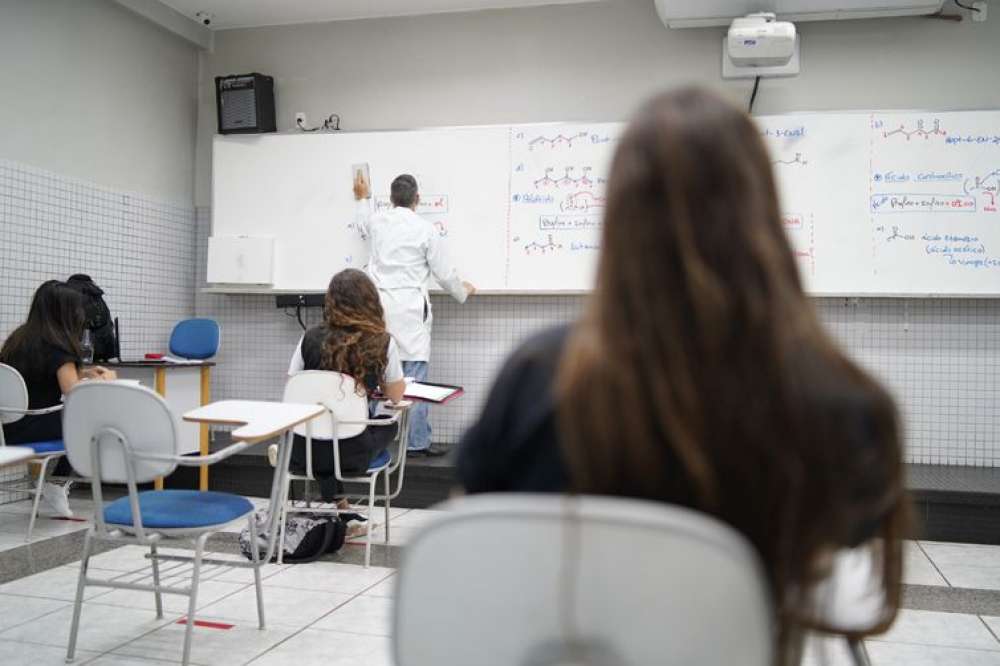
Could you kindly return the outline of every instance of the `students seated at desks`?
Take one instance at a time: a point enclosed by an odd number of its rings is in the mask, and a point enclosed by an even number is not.
[[[892,620],[899,606],[903,534],[908,526],[908,503],[904,494],[899,421],[888,392],[840,351],[824,330],[801,283],[796,262],[781,225],[776,189],[767,152],[750,117],[708,92],[688,88],[657,97],[642,107],[620,140],[610,173],[597,282],[584,316],[575,324],[530,338],[506,363],[477,422],[466,434],[460,447],[458,475],[467,492],[542,491],[631,496],[687,506],[716,516],[742,532],[759,550],[775,601],[781,663],[792,663],[806,628],[815,624],[809,589],[826,575],[831,552],[882,538],[872,555],[888,601],[880,631]]]
[[[13,331],[0,349],[0,361],[16,369],[25,381],[28,394],[29,409],[40,409],[58,405],[63,395],[84,379],[101,380],[116,379],[115,373],[102,367],[83,369],[80,345],[85,323],[84,305],[81,294],[61,281],[51,280],[42,284],[34,294],[26,322]],[[62,413],[58,411],[47,414],[28,416],[2,426],[6,444],[10,445],[62,439]],[[47,482],[43,487],[43,497],[60,516],[72,517],[68,501],[69,483],[62,485]],[[66,477],[72,470],[66,458],[61,458],[52,474]]]
[[[378,292],[370,278],[364,272],[354,269],[345,269],[331,278],[325,300],[323,322],[307,331],[301,339],[291,359],[288,375],[304,370],[323,370],[339,372],[353,377],[358,388],[371,396],[379,390],[392,402],[402,401],[405,383],[397,345],[387,331]],[[364,474],[371,461],[393,441],[398,429],[394,426],[370,427],[357,436],[339,441],[341,469],[345,475]],[[335,478],[333,448],[329,440],[314,440],[312,447],[313,470],[324,502],[333,502],[341,491]],[[290,467],[299,474],[306,471],[305,438],[295,434]],[[268,452],[273,461],[276,455],[276,448]],[[380,412],[375,409],[374,418],[379,418]]]

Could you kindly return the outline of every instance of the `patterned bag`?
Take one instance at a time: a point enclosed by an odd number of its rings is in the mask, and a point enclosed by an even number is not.
[[[346,532],[346,520],[355,519],[355,514],[343,514],[339,516],[324,514],[295,513],[289,516],[286,522],[283,561],[291,563],[303,563],[315,561],[325,554],[338,551],[344,544]],[[254,514],[257,532],[257,549],[261,559],[266,555],[269,544],[267,530],[269,518],[269,511],[259,511]],[[252,554],[249,528],[245,528],[240,533],[239,542],[241,553],[252,561]],[[277,561],[277,552],[275,552],[271,561]]]

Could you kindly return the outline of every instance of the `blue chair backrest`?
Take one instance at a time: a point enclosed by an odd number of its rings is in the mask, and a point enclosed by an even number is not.
[[[216,320],[201,318],[193,318],[178,322],[175,326],[170,337],[169,345],[170,353],[176,356],[191,359],[207,359],[212,357],[218,352],[220,341],[220,328]]]

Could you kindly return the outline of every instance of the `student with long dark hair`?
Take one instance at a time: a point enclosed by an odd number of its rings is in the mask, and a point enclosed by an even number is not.
[[[393,403],[402,400],[405,387],[403,371],[396,344],[387,331],[378,292],[370,278],[361,270],[347,269],[333,275],[325,299],[323,322],[305,333],[293,355],[289,369],[290,375],[303,370],[325,370],[343,373],[353,378],[358,391],[369,396],[380,391]],[[390,444],[397,432],[394,426],[370,427],[356,437],[340,440],[341,468],[345,475],[364,473],[373,459]],[[321,496],[325,502],[333,502],[341,489],[335,477],[333,450],[330,442],[314,439],[312,447],[313,472],[319,484]],[[303,472],[306,468],[305,437],[295,435],[291,460],[292,468]]]
[[[12,366],[21,374],[27,387],[30,409],[41,409],[59,404],[63,395],[83,379],[115,379],[115,373],[101,367],[82,369],[80,342],[85,324],[84,306],[81,294],[61,281],[49,280],[35,291],[26,321],[11,333],[0,348],[0,362]],[[3,425],[4,439],[10,445],[62,439],[61,411],[42,415],[26,416],[17,421]],[[68,501],[69,484],[61,486],[47,482],[43,488],[43,497],[60,515],[71,516]],[[67,475],[72,469],[64,457],[53,472],[57,476]]]
[[[755,545],[765,566],[776,605],[779,663],[794,663],[805,628],[820,626],[809,590],[828,574],[829,556],[837,550],[870,542],[887,602],[877,632],[892,622],[899,605],[903,534],[908,526],[908,503],[904,493],[899,422],[893,401],[882,387],[840,351],[825,332],[801,284],[797,266],[782,227],[771,165],[757,128],[746,114],[704,90],[686,88],[654,98],[640,109],[621,138],[610,173],[597,282],[584,316],[574,325],[542,334],[526,342],[505,365],[477,423],[466,433],[460,449],[458,473],[466,492],[546,491],[628,496],[687,506],[718,517],[744,534]]]

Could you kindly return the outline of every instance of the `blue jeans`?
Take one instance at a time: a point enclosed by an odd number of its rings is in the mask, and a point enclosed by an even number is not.
[[[409,413],[409,428],[408,451],[419,451],[428,449],[431,444],[431,429],[428,419],[429,404],[425,402],[415,402]],[[405,377],[412,377],[418,381],[427,381],[429,363],[425,361],[402,361],[403,370]]]

